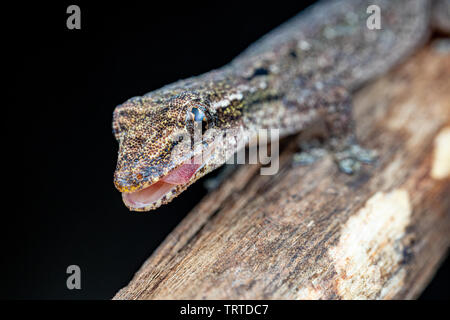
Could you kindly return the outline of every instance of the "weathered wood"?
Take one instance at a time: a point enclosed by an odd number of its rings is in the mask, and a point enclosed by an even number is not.
[[[114,299],[370,299],[415,298],[424,288],[447,251],[450,240],[450,56],[428,46],[395,70],[359,91],[354,102],[358,136],[363,146],[377,150],[379,158],[375,165],[365,166],[358,174],[351,176],[340,173],[329,155],[309,166],[293,166],[292,155],[296,148],[294,140],[281,154],[279,174],[272,176],[261,176],[257,166],[243,166],[217,189],[202,200],[144,264],[129,285],[118,292]]]

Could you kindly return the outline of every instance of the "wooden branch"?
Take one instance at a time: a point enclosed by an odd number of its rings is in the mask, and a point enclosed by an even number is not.
[[[450,55],[428,46],[395,70],[361,90],[355,98],[355,114],[358,136],[363,146],[377,150],[379,158],[375,165],[364,166],[358,174],[349,176],[338,171],[329,155],[309,166],[293,166],[292,155],[296,148],[294,140],[282,153],[280,159],[280,172],[274,176],[260,176],[258,166],[242,166],[216,190],[202,200],[144,264],[129,285],[118,292],[114,299],[389,299],[416,298],[433,275],[440,261],[445,257],[450,240]]]

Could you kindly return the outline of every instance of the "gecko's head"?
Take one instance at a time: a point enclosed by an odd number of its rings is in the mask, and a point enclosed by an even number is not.
[[[199,177],[208,155],[211,150],[210,146],[214,139],[210,129],[214,127],[214,116],[209,112],[207,103],[198,94],[191,92],[185,92],[166,99],[157,100],[145,97],[133,98],[115,108],[113,119],[113,130],[116,138],[119,142],[119,154],[114,179],[115,186],[122,194],[124,202],[131,210],[146,211],[154,209],[168,202],[193,182],[194,178]]]

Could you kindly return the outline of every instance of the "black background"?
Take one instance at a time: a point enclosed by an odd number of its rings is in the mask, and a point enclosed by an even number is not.
[[[85,1],[71,2],[61,1],[54,4],[42,3],[26,4],[22,2],[2,12],[2,21],[6,23],[3,51],[8,55],[4,60],[4,67],[13,71],[6,88],[13,100],[3,105],[3,158],[7,164],[2,167],[5,186],[2,231],[2,284],[0,288],[0,298],[108,299],[129,282],[132,276],[145,260],[206,192],[201,182],[195,184],[170,204],[150,213],[129,212],[122,203],[120,193],[115,190],[112,181],[118,147],[112,135],[111,122],[114,107],[133,96],[141,95],[179,79],[203,73],[227,63],[255,40],[298,12],[313,1],[270,2],[272,4],[234,2],[158,3],[148,1],[144,4],[125,2],[96,4]],[[449,298],[449,264],[447,260],[422,296],[426,298]],[[82,272],[82,290],[66,290],[66,267],[73,264],[80,265]],[[66,7],[75,3],[81,7],[81,30],[67,30],[66,25]]]

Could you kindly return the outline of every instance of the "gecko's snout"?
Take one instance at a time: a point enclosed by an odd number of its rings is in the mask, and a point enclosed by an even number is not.
[[[132,192],[140,187],[144,183],[146,179],[142,173],[137,172],[133,171],[134,172],[123,170],[116,170],[114,174],[114,184],[117,189],[121,192]]]

